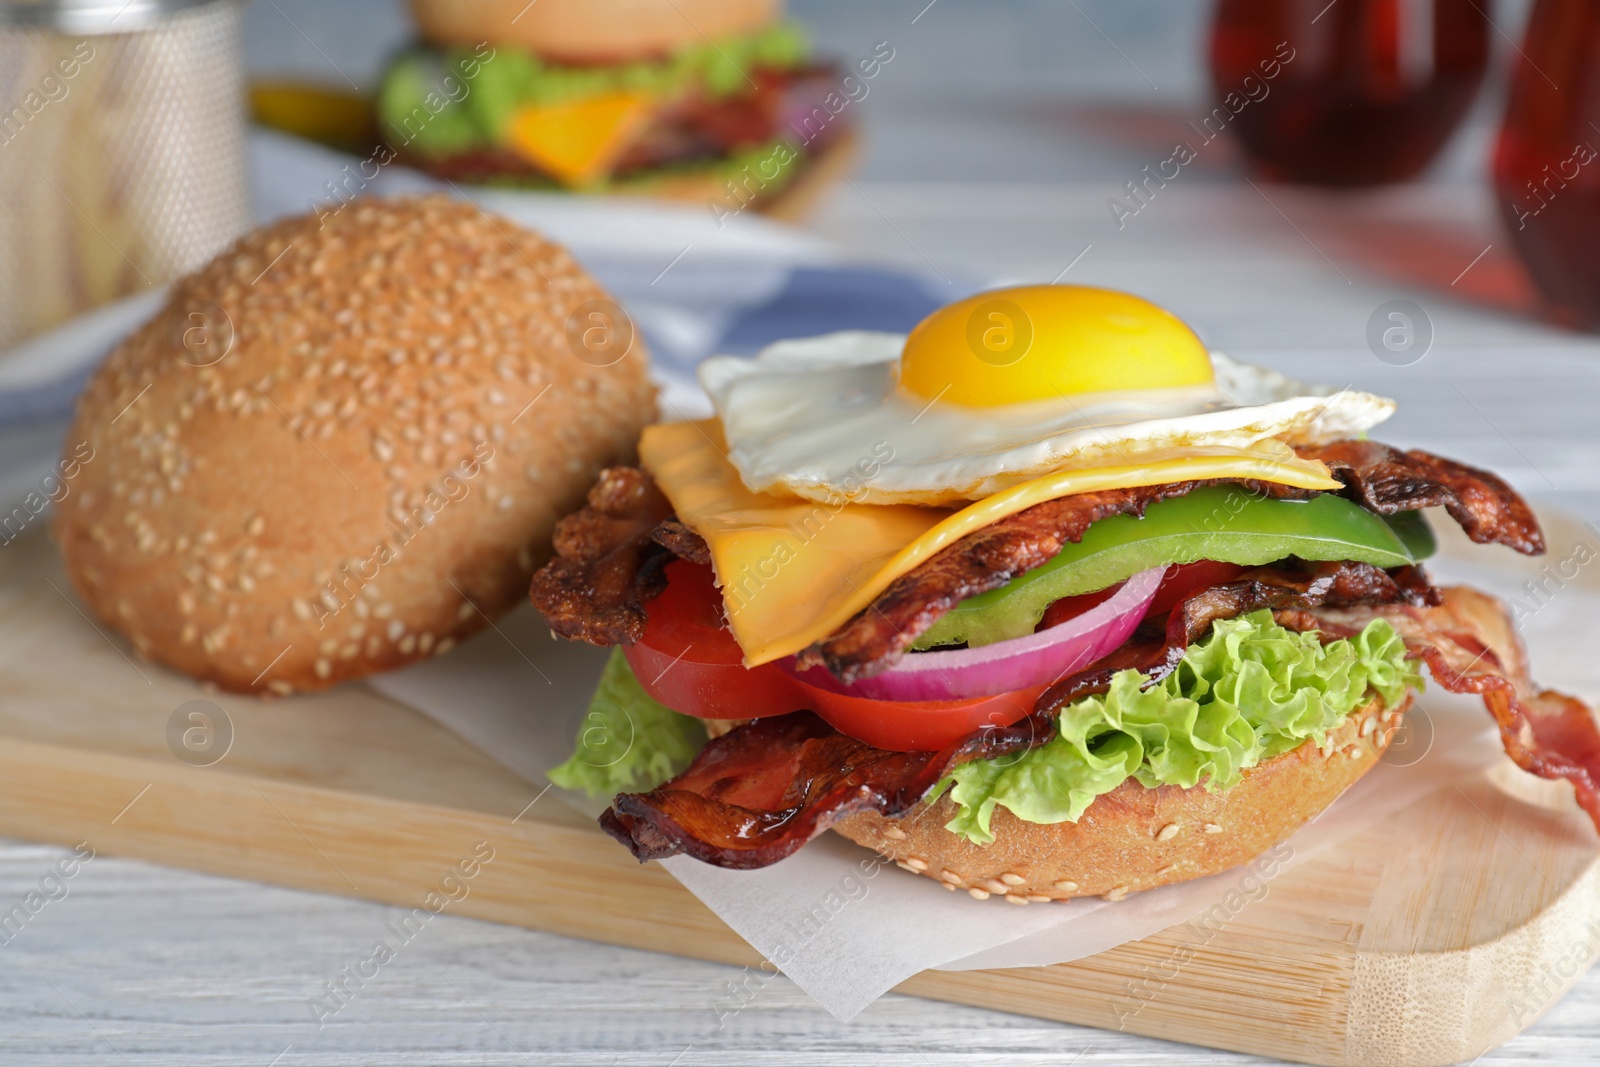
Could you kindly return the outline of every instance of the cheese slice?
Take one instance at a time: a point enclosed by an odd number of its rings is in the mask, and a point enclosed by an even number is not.
[[[1201,454],[1158,454],[1136,464],[1060,471],[1020,484],[958,510],[920,505],[875,505],[851,503],[842,495],[830,504],[750,491],[728,459],[720,423],[716,419],[647,426],[639,445],[640,460],[673,505],[679,521],[707,541],[731,628],[749,668],[791,655],[833,633],[903,575],[964,536],[1044,501],[1084,492],[1204,479],[1254,479],[1320,491],[1342,488],[1321,462],[1299,459],[1288,447],[1275,440],[1250,449],[1213,449]]]
[[[523,107],[512,115],[507,140],[514,150],[568,186],[584,185],[606,175],[655,110],[653,98],[644,94],[614,93],[561,104]]]

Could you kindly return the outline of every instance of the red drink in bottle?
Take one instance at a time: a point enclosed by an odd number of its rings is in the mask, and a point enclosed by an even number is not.
[[[1210,47],[1212,77],[1219,99],[1245,99],[1229,123],[1258,172],[1271,179],[1324,185],[1355,186],[1397,181],[1415,176],[1435,157],[1470,105],[1484,76],[1488,55],[1488,0],[1237,0],[1219,0]],[[1281,67],[1259,99],[1241,91],[1248,78],[1261,79],[1262,64],[1277,59]]]
[[[1501,212],[1523,260],[1556,316],[1570,324],[1593,329],[1600,325],[1600,137],[1600,4],[1567,0],[1538,0],[1529,21],[1522,56],[1516,59],[1508,106],[1494,161],[1494,183]]]

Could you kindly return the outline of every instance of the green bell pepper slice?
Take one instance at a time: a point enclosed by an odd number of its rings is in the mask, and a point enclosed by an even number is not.
[[[1435,551],[1434,535],[1421,515],[1413,511],[1385,519],[1337,495],[1321,494],[1306,500],[1282,500],[1255,496],[1240,485],[1200,487],[1186,496],[1151,503],[1142,517],[1115,515],[1090,525],[1079,543],[1067,545],[1054,559],[999,588],[962,601],[921,636],[913,647],[923,649],[964,643],[974,647],[1033,633],[1048,606],[1057,599],[1101,590],[1151,567],[1208,560],[1251,566],[1266,565],[1293,555],[1310,561],[1356,561],[1387,568],[1415,563]]]

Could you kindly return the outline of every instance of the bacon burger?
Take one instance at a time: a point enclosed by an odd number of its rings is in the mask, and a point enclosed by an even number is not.
[[[383,76],[377,103],[380,126],[399,159],[446,179],[527,187],[632,193],[712,203],[719,213],[752,208],[766,211],[798,196],[808,175],[844,167],[852,121],[847,104],[866,95],[866,83],[893,54],[873,53],[845,71],[814,61],[802,31],[782,20],[779,0],[411,0],[423,42],[396,55]]]
[[[1532,685],[1505,606],[1471,588],[1435,588],[1421,565],[1436,545],[1423,509],[1440,508],[1476,542],[1538,555],[1544,536],[1526,503],[1497,476],[1422,451],[1400,451],[1365,438],[1395,405],[1371,394],[1309,386],[1209,351],[1178,318],[1128,293],[1053,285],[987,292],[937,311],[907,336],[850,332],[772,345],[753,360],[714,358],[701,367],[717,418],[647,427],[637,467],[603,471],[586,507],[558,525],[555,558],[535,576],[531,596],[557,634],[614,648],[573,758],[551,775],[560,784],[615,796],[601,825],[643,861],[682,853],[728,869],[771,865],[830,828],[951,889],[1021,903],[1130,892],[1203,876],[1249,861],[1316,815],[1381,758],[1428,671],[1446,690],[1480,693],[1513,760],[1530,773],[1571,781],[1584,808],[1600,823],[1600,731],[1582,702]]]

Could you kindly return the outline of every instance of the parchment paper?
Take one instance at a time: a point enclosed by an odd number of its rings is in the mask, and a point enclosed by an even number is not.
[[[1208,911],[1229,918],[1262,896],[1269,881],[1433,791],[1505,759],[1479,701],[1431,690],[1422,697],[1388,757],[1329,809],[1272,853],[1251,865],[1202,880],[1143,893],[1113,904],[1098,899],[1017,907],[996,898],[981,902],[904,873],[867,850],[828,834],[776,866],[753,872],[724,871],[681,857],[665,862],[667,869],[770,961],[835,1016],[848,1020],[890,988],[922,970],[1038,966],[1077,959],[1154,933]],[[554,640],[533,611],[523,610],[447,657],[373,680],[375,687],[435,718],[516,772],[542,785],[545,771],[566,758],[605,654]],[[1523,620],[1540,678],[1588,697],[1600,691],[1600,670],[1582,648],[1584,621],[1598,616],[1600,597],[1572,587],[1545,609]],[[1517,571],[1445,559],[1433,568],[1442,580],[1471,578],[1475,584],[1509,596],[1523,580]],[[545,802],[558,796],[591,813],[593,803],[552,789]]]

